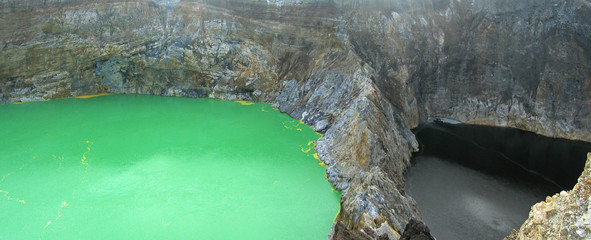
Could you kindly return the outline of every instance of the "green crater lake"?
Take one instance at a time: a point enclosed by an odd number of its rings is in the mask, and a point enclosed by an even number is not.
[[[308,126],[272,108],[271,104],[137,95],[110,95],[84,99],[66,99],[20,104],[0,105],[0,239],[326,239],[339,208],[340,193],[334,190],[325,178],[325,170],[314,151],[314,141],[321,137]]]

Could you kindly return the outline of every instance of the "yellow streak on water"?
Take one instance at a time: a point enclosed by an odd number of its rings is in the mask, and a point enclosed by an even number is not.
[[[326,168],[327,166],[319,157],[318,153],[316,151],[313,156],[313,157],[319,161],[317,164],[322,167],[324,167]],[[313,145],[312,149],[316,147],[316,141],[320,141],[319,140],[324,136],[321,133],[314,131],[319,137],[317,140],[308,142],[308,145]],[[340,214],[341,210],[341,204],[339,203],[337,203],[338,207],[338,211],[336,215],[335,215],[333,219],[333,223],[336,222],[337,219]],[[325,170],[325,177],[326,181],[330,182],[330,180],[328,178],[327,172]],[[331,191],[333,192],[337,190],[333,187],[331,187]]]
[[[309,148],[305,148],[300,145],[301,149],[302,152],[307,153],[309,152],[316,147],[315,141],[309,141],[307,144],[308,147],[309,145]]]
[[[91,147],[94,143],[90,141],[87,140],[86,143],[89,144],[87,148],[87,150],[82,156],[81,163],[84,165],[88,165],[88,163],[86,161],[87,158],[86,155],[87,154],[91,151]]]
[[[341,206],[339,202],[338,207],[339,205],[338,210],[338,211],[334,218],[333,219],[333,223],[336,222],[337,218],[340,214],[341,210]],[[333,191],[335,191],[334,187],[332,190]]]
[[[240,104],[248,106],[249,105],[253,105],[254,103],[255,102],[241,101],[233,101],[239,103],[240,103]]]
[[[28,203],[27,202],[21,199],[14,198],[10,196],[10,192],[0,189],[0,194],[2,194],[5,199],[9,201],[14,201],[18,203],[24,204]],[[12,172],[5,174],[0,181],[0,184],[6,180],[6,178],[13,174],[15,172]],[[24,162],[22,162],[22,166],[18,169],[21,170],[23,170],[25,165],[24,166]],[[37,157],[35,156],[34,156],[33,159]]]
[[[87,161],[86,163],[87,158],[86,156],[91,150],[91,146],[95,143],[88,140],[84,143],[87,143],[88,144],[87,149],[87,151],[82,155],[81,162],[85,167],[84,175],[83,176],[81,180],[81,184],[83,184],[85,181],[87,176],[88,170],[89,165]]]
[[[26,201],[19,199],[14,198],[9,195],[10,193],[6,191],[0,190],[0,194],[2,194],[6,200],[10,201],[14,201],[18,203],[25,204],[26,204]]]
[[[110,93],[101,93],[99,94],[91,95],[79,96],[73,97],[76,98],[81,99],[85,99],[95,97],[101,96],[110,95]]]
[[[48,221],[44,228],[46,228],[54,222],[55,222],[61,218],[62,216],[61,212],[63,208],[67,207],[70,205],[65,201],[64,200],[58,209],[57,217],[52,221]]]
[[[302,147],[301,146],[301,151],[305,153],[309,153],[307,152],[311,151],[312,148],[309,148],[305,149]]]

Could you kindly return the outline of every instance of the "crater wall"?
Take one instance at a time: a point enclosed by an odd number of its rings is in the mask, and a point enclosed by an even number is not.
[[[549,136],[591,141],[591,5],[587,0],[564,1],[490,1],[424,0],[420,1],[384,0],[365,1],[349,0],[285,0],[185,1],[181,0],[15,1],[7,0],[0,5],[0,103],[43,100],[99,93],[131,93],[273,102],[279,109],[325,133],[316,148],[326,165],[328,179],[342,194],[342,209],[337,219],[342,223],[332,235],[335,239],[344,236],[373,239],[385,234],[391,239],[399,237],[410,218],[420,219],[414,201],[404,193],[404,174],[409,166],[411,153],[419,146],[409,129],[432,117],[445,117],[478,124],[515,127]]]

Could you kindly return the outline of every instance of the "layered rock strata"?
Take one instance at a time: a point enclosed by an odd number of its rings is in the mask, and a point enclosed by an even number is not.
[[[279,109],[325,133],[315,149],[327,166],[327,178],[342,194],[341,211],[337,219],[343,223],[342,231],[353,231],[349,236],[397,238],[411,219],[421,219],[413,200],[404,193],[405,173],[409,166],[410,154],[419,146],[409,129],[432,117],[445,117],[473,123],[515,127],[554,137],[591,141],[591,4],[587,1],[529,0],[517,2],[500,0],[423,0],[413,1],[391,0],[356,1],[278,0],[268,1],[248,0],[218,1],[142,0],[56,1],[8,0],[0,4],[0,103],[42,100],[99,93],[131,93],[273,102]]]

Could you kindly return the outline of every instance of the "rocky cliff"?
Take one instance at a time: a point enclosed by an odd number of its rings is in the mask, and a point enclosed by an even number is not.
[[[591,239],[591,208],[589,208],[589,203],[591,199],[591,152],[587,158],[588,160],[583,172],[576,185],[572,190],[567,192],[563,191],[551,197],[547,197],[545,201],[534,205],[531,210],[529,217],[518,231],[514,230],[505,240],[528,239]]]
[[[419,146],[409,129],[432,117],[445,117],[473,123],[515,127],[549,136],[591,141],[591,5],[589,1],[528,0],[517,2],[502,0],[420,0],[414,1],[392,0],[232,0],[101,0],[97,1],[69,0],[38,1],[32,0],[6,0],[0,4],[0,103],[41,100],[99,93],[132,93],[261,101],[274,103],[279,109],[325,133],[325,137],[318,142],[317,151],[327,166],[327,178],[342,193],[339,231],[352,231],[351,236],[374,238],[382,236],[397,238],[411,218],[420,219],[413,200],[404,193],[405,172],[409,166],[410,154]]]

